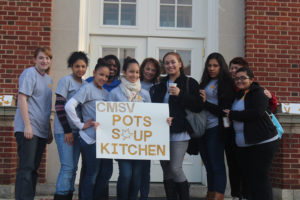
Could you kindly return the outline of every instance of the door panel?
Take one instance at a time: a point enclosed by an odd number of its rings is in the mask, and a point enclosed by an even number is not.
[[[102,54],[117,52],[116,56],[120,59],[122,65],[123,62],[123,60],[119,58],[127,54],[123,51],[127,49],[130,50],[129,55],[133,53],[134,51],[135,57],[140,64],[145,57],[146,53],[146,40],[145,38],[123,37],[119,37],[97,36],[91,36],[90,49],[90,63],[86,77],[92,76],[94,68],[97,62],[97,59],[106,56]]]

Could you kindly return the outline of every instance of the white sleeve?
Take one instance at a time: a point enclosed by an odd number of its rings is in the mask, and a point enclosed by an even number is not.
[[[65,110],[70,119],[76,127],[80,129],[81,130],[82,130],[84,126],[84,122],[83,124],[80,119],[77,115],[76,111],[76,107],[77,107],[79,103],[75,98],[71,98],[66,104],[65,106]]]

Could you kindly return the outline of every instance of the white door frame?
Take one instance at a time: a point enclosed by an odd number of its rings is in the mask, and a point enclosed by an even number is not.
[[[219,0],[207,0],[207,33],[205,37],[204,36],[205,58],[209,54],[213,52],[218,52],[219,48]],[[80,3],[80,10],[78,24],[79,22],[78,39],[78,50],[84,51],[90,53],[89,45],[90,39],[89,31],[90,27],[89,20],[89,14],[90,0],[78,0]]]

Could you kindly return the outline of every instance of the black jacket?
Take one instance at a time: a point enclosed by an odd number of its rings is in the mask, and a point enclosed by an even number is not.
[[[226,114],[222,111],[225,109],[230,109],[234,100],[235,96],[235,89],[234,84],[231,78],[227,78],[229,79],[222,82],[218,81],[217,98],[218,96],[218,105],[213,104],[206,101],[205,105],[205,109],[209,111],[211,113],[218,117],[219,127],[218,125],[219,131],[219,135],[223,140],[224,138],[224,134],[232,134],[232,128],[225,128],[223,125],[223,121],[222,117],[226,116],[224,115]],[[200,85],[202,89],[204,89],[208,83],[205,84],[201,83]]]
[[[270,112],[269,105],[269,101],[267,97],[264,93],[264,88],[260,87],[258,83],[253,82],[250,87],[244,99],[245,109],[244,111],[230,111],[229,117],[233,120],[240,121],[244,122],[244,135],[246,144],[255,144],[271,138],[276,136],[277,132],[275,127],[271,121],[266,111]],[[245,91],[240,91],[237,94],[237,98],[242,98]]]
[[[189,88],[189,93],[187,93],[187,78],[182,72],[180,76],[174,81],[180,89],[180,92],[178,96],[174,96],[170,95],[169,100],[169,105],[170,117],[174,117],[170,131],[172,133],[180,133],[186,131],[190,133],[192,129],[191,128],[186,119],[186,114],[185,109],[188,109],[194,112],[200,112],[203,108],[204,104],[202,98],[199,93],[199,86],[196,80],[192,78],[188,78]],[[167,90],[167,83],[169,79],[168,76],[161,79],[161,82],[157,85],[153,86],[154,92],[151,98],[153,103],[163,103]]]

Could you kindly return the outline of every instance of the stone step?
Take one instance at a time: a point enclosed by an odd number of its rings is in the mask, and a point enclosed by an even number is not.
[[[34,199],[43,200],[49,200],[53,199],[53,197],[55,190],[55,184],[38,184],[36,190],[36,198]],[[149,197],[150,197],[156,200],[163,199],[164,199],[165,195],[164,187],[162,183],[151,183],[150,188],[150,192]],[[201,184],[192,183],[190,186],[190,194],[191,198],[197,198],[197,199],[205,197],[207,189],[207,187]],[[2,185],[0,187],[0,200],[3,199],[7,199],[5,200],[11,199],[13,191],[13,185],[6,186]],[[110,182],[109,185],[109,195],[112,199],[117,196],[116,195],[116,182]],[[76,190],[74,194],[74,199],[78,199],[77,194],[78,196],[78,185],[76,185]],[[229,191],[229,189],[227,189],[225,194],[226,198],[230,196]]]

